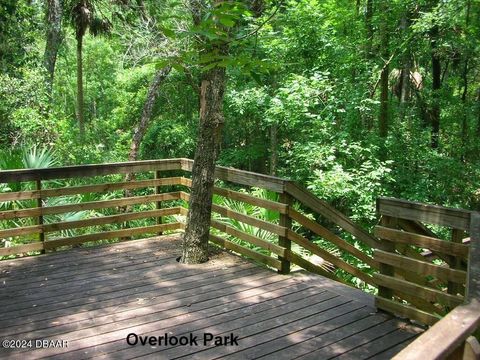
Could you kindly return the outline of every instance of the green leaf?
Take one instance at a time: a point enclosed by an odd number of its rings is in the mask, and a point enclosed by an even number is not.
[[[173,63],[172,66],[175,70],[181,73],[183,73],[185,70],[183,66],[181,64],[177,63]]]
[[[161,27],[161,30],[165,36],[170,38],[174,38],[176,34],[175,33],[174,31],[166,27]]]
[[[224,16],[220,16],[219,18],[219,22],[223,25],[227,27],[233,27],[235,25],[235,21],[230,17]]]

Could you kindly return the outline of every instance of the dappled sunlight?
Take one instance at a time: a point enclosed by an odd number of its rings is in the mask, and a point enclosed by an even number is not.
[[[175,261],[180,253],[180,239],[176,237],[159,237],[146,240],[131,241],[97,248],[79,248],[38,257],[7,261],[1,264],[3,291],[0,299],[2,322],[1,336],[11,338],[30,338],[50,340],[68,340],[68,348],[1,350],[9,358],[27,359],[47,356],[51,358],[130,358],[136,356],[153,356],[166,359],[186,356],[195,359],[210,359],[221,355],[239,359],[274,355],[282,358],[285,353],[303,355],[324,349],[325,353],[340,354],[351,349],[341,345],[341,339],[348,338],[356,348],[385,334],[381,331],[363,332],[371,327],[388,322],[389,317],[375,313],[367,294],[316,275],[300,272],[290,275],[282,275],[216,249],[209,262],[199,265],[184,265]],[[198,345],[184,346],[173,343],[140,345],[141,336],[165,337],[197,339]],[[126,340],[130,333],[137,336],[135,345],[128,344]],[[409,333],[402,341],[412,339],[416,333]],[[379,346],[376,352],[388,350]],[[392,324],[394,330],[401,326]]]

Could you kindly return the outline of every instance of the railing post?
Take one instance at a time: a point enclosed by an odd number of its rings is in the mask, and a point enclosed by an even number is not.
[[[157,194],[157,195],[162,193],[161,186],[156,186],[155,189],[155,194]],[[163,220],[161,216],[156,218],[156,223],[157,225],[161,225],[163,222]],[[157,170],[155,172],[155,179],[157,179],[161,178],[161,171]],[[161,201],[157,201],[156,204],[156,209],[158,210],[162,208],[162,204]],[[159,236],[163,235],[163,232],[159,231],[158,234]]]
[[[470,229],[470,246],[468,263],[467,278],[467,286],[466,290],[465,299],[467,302],[474,299],[480,301],[480,212],[471,212]]]
[[[36,180],[36,189],[39,193],[39,197],[37,199],[37,206],[40,210],[40,214],[37,219],[37,221],[38,225],[43,225],[44,224],[42,212],[43,203],[41,194],[42,186],[41,180]],[[43,226],[42,226],[42,230],[39,234],[39,241],[42,242],[42,247],[41,254],[45,254],[45,234],[43,231]]]
[[[393,228],[397,228],[397,219],[392,217],[383,215],[380,221],[380,224],[385,227]],[[380,263],[379,270],[380,274],[390,276],[394,276],[395,272],[393,266],[384,263]],[[378,286],[378,296],[391,300],[393,296],[393,290],[383,286]],[[383,249],[381,250],[387,251],[393,253],[395,252],[395,244],[392,242],[383,240]]]
[[[291,242],[288,238],[288,232],[291,228],[292,224],[292,220],[290,217],[288,212],[293,202],[292,197],[284,191],[280,195],[280,202],[287,205],[287,209],[286,214],[280,213],[280,225],[286,229],[286,233],[285,236],[279,236],[279,246],[284,247],[289,252],[291,248]],[[284,274],[288,274],[290,271],[290,261],[283,257],[278,256],[281,263],[281,267],[278,273]]]
[[[453,242],[461,244],[464,237],[465,237],[465,233],[463,230],[452,228],[451,241]],[[454,269],[458,269],[462,270],[462,258],[455,256],[449,256],[449,264],[450,268]],[[447,293],[455,295],[460,292],[463,296],[463,291],[461,288],[460,284],[452,282],[448,282]]]

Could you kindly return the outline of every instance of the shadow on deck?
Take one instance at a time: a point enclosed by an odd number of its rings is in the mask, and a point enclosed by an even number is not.
[[[51,359],[123,358],[146,357],[161,359],[215,359],[219,358],[244,359],[327,359],[334,358],[363,359],[370,358],[387,359],[398,352],[414,339],[420,331],[396,319],[375,310],[373,297],[323,277],[302,272],[283,276],[227,253],[217,251],[207,264],[191,266],[179,264],[175,260],[180,254],[180,239],[176,235],[145,239],[94,248],[81,248],[34,257],[5,261],[0,264],[0,316],[1,320],[0,339],[17,340],[32,340],[32,348],[18,349],[0,349],[0,358],[37,359],[47,357]],[[197,336],[198,346],[157,346],[128,345],[126,339],[129,333],[146,336]],[[205,333],[221,336],[238,336],[238,345],[223,346],[203,345],[203,337]],[[39,340],[65,340],[69,345],[64,348],[35,348]]]

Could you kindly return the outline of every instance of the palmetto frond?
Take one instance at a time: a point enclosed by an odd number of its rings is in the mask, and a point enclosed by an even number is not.
[[[71,21],[75,29],[77,39],[81,38],[85,35],[86,31],[90,25],[93,18],[94,8],[93,3],[88,0],[81,0],[79,1],[73,1],[71,9],[70,14]]]

